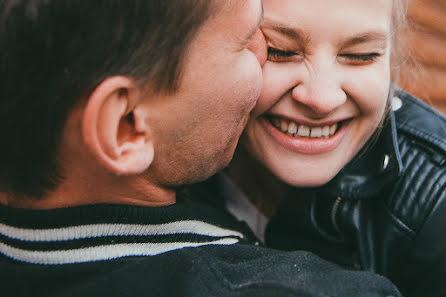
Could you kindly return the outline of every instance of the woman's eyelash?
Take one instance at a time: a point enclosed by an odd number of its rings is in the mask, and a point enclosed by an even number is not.
[[[298,51],[291,51],[281,50],[276,48],[268,47],[268,56],[270,59],[274,59],[278,60],[280,59],[284,59],[296,56],[302,56],[302,53]],[[379,53],[370,53],[366,54],[343,54],[340,56],[347,59],[358,63],[363,62],[370,62],[374,61],[382,55]]]
[[[373,61],[377,59],[377,58],[381,56],[381,54],[377,53],[371,53],[369,54],[344,54],[340,56],[342,56],[349,59],[359,61],[363,61],[365,62],[369,61]]]
[[[298,53],[290,51],[285,51],[269,47],[268,48],[268,56],[270,57],[283,58],[290,57],[296,55],[298,55]]]

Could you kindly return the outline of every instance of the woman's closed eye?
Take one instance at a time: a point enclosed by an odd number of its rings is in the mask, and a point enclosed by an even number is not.
[[[358,65],[367,65],[372,63],[382,56],[382,53],[373,52],[371,53],[362,53],[358,54],[352,53],[340,54],[339,57],[341,57],[343,63],[355,66]],[[304,58],[304,53],[301,51],[295,51],[283,50],[271,47],[268,47],[268,60],[275,62],[299,61]]]
[[[293,51],[281,50],[276,48],[270,47],[268,47],[268,60],[270,61],[277,62],[295,60],[299,60],[303,58],[304,56],[303,52],[299,51]]]
[[[366,53],[362,54],[343,54],[339,55],[344,63],[352,65],[365,65],[370,64],[377,60],[378,58],[382,56],[382,54],[378,53]]]

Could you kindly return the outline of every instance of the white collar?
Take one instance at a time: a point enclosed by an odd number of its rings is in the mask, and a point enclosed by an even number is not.
[[[221,173],[220,176],[221,193],[225,202],[225,207],[227,211],[240,221],[245,221],[252,231],[261,242],[265,243],[265,231],[269,218],[263,215],[247,197],[232,181],[227,175]]]

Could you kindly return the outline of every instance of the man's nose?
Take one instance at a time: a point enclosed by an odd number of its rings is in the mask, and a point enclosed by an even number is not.
[[[267,47],[265,38],[261,30],[259,29],[258,29],[252,38],[247,48],[254,53],[260,64],[262,66],[264,65],[267,59]]]
[[[292,96],[295,100],[309,108],[316,116],[323,116],[328,115],[346,102],[347,96],[342,88],[341,83],[340,74],[337,73],[334,65],[329,65],[331,66],[318,67],[312,71],[308,71],[299,83],[294,88],[292,91]]]

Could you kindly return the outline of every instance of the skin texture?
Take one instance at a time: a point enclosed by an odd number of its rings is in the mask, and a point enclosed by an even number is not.
[[[203,180],[224,167],[230,162],[236,146],[251,111],[260,95],[262,80],[261,64],[266,61],[266,50],[264,38],[259,29],[263,14],[261,2],[254,0],[234,2],[204,26],[189,49],[179,92],[172,96],[161,96],[149,102],[153,106],[147,118],[148,125],[152,126],[153,136],[157,144],[154,160],[145,177],[168,186],[185,184]]]
[[[142,86],[131,77],[119,76],[110,77],[101,82],[89,97],[79,103],[67,119],[61,143],[61,151],[58,159],[66,174],[64,181],[56,190],[39,200],[27,199],[18,200],[4,195],[0,197],[2,203],[17,207],[47,209],[97,203],[113,203],[149,206],[161,206],[176,203],[175,190],[177,186],[205,179],[227,165],[231,159],[240,136],[261,91],[262,83],[261,65],[266,61],[266,44],[260,26],[264,18],[261,0],[227,1],[220,10],[202,25],[186,52],[178,91],[174,93],[156,93],[150,84]]]
[[[314,187],[327,183],[348,163],[369,139],[379,124],[384,114],[390,85],[390,54],[392,1],[352,0],[264,0],[265,20],[263,29],[269,50],[268,59],[263,69],[264,87],[241,140],[241,147],[229,172],[249,196],[266,213],[274,202],[267,202],[253,190],[258,184],[262,184],[265,193],[271,192],[264,188],[274,188],[274,193],[281,193],[277,189],[281,183],[299,187]],[[287,136],[272,126],[270,118],[287,119],[312,127],[320,127],[343,121],[348,121],[333,137],[314,139]],[[238,174],[234,171],[245,171],[258,166],[262,169]],[[261,170],[272,172],[273,177]],[[251,181],[243,177],[250,175]]]

